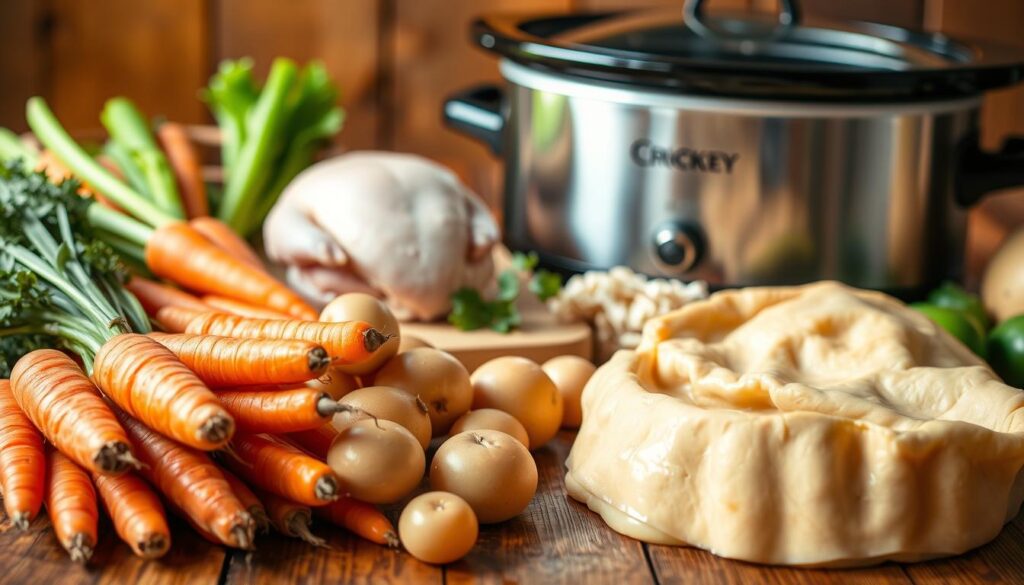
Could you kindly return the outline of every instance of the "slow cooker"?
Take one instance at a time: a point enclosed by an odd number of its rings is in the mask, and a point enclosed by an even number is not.
[[[647,274],[706,280],[714,287],[798,283],[827,278],[908,297],[962,272],[967,208],[988,191],[1024,182],[1023,141],[1010,140],[999,153],[981,151],[978,139],[979,108],[983,92],[1017,83],[1024,72],[1024,55],[1020,50],[873,23],[802,19],[796,0],[783,1],[777,15],[706,14],[703,0],[688,0],[683,9],[539,16],[488,14],[473,23],[472,38],[481,47],[498,55],[505,84],[473,87],[446,100],[443,115],[450,126],[490,145],[505,161],[504,236],[511,249],[537,251],[544,265],[571,272],[625,265]]]

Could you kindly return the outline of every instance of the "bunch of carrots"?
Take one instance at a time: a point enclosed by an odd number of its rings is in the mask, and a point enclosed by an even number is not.
[[[73,559],[86,562],[96,544],[100,503],[118,534],[140,557],[161,557],[171,546],[165,511],[180,515],[206,539],[232,547],[252,549],[256,530],[270,526],[287,535],[323,544],[309,529],[313,513],[376,543],[396,546],[395,528],[377,508],[348,497],[324,459],[333,434],[328,421],[344,407],[326,392],[304,385],[325,375],[328,367],[368,361],[388,338],[365,322],[321,323],[314,310],[269,274],[248,244],[220,222],[204,215],[206,196],[197,157],[180,127],[165,123],[153,134],[131,102],[112,99],[103,118],[119,125],[105,154],[95,158],[69,137],[41,98],[28,103],[28,119],[44,150],[0,143],[0,157],[14,158],[0,167],[0,355],[13,365],[0,388],[0,487],[9,524],[25,530],[45,505],[57,537]],[[122,258],[143,264],[132,275]]]

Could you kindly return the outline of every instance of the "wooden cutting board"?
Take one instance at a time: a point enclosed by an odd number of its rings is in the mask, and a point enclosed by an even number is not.
[[[401,328],[402,335],[411,335],[420,338],[434,346],[452,354],[462,362],[470,372],[483,363],[497,357],[511,355],[526,357],[540,363],[557,356],[570,354],[592,359],[592,343],[590,326],[582,323],[561,324],[543,305],[527,301],[520,304],[522,323],[518,329],[506,334],[489,330],[461,331],[446,323],[402,323]]]

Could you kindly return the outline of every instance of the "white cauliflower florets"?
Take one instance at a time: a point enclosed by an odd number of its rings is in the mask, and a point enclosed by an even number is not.
[[[677,309],[692,301],[706,298],[708,294],[707,285],[703,280],[687,283],[672,279],[649,279],[621,265],[606,272],[593,271],[571,277],[557,296],[547,302],[550,310],[563,322],[584,321],[592,324],[596,332],[598,356],[603,362],[619,349],[633,349],[640,343],[643,325],[650,319]]]

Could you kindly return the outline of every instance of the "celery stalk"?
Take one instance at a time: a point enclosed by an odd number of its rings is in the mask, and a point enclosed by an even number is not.
[[[108,100],[101,115],[101,120],[114,141],[126,150],[131,158],[142,172],[148,192],[154,202],[168,213],[177,218],[184,218],[184,211],[170,165],[156,141],[144,116],[129,99],[121,97]]]
[[[146,197],[150,196],[149,190],[144,173],[132,158],[127,149],[120,144],[112,140],[108,140],[103,149],[103,153],[113,161],[133,189]]]
[[[247,235],[258,229],[284,189],[298,174],[312,163],[316,152],[321,143],[328,140],[340,130],[345,115],[337,105],[338,92],[322,64],[314,61],[304,68],[298,81],[294,99],[289,100],[288,122],[285,132],[284,149],[273,167],[272,175],[257,198],[255,204],[247,207],[240,222],[242,234]]]
[[[225,179],[230,180],[243,143],[246,138],[246,121],[259,96],[252,74],[253,64],[249,58],[235,61],[230,60],[222,62],[216,74],[211,78],[208,88],[203,92],[203,96],[216,120],[222,134],[221,153],[221,164]]]
[[[179,220],[158,207],[117,178],[96,161],[79,145],[75,142],[61,125],[42,97],[32,97],[27,104],[27,117],[29,125],[39,140],[62,160],[75,175],[140,220],[157,227]]]
[[[270,177],[271,167],[280,148],[287,121],[287,99],[297,75],[297,67],[291,60],[279,58],[273,64],[265,86],[249,117],[246,127],[247,136],[225,189],[224,198],[218,211],[218,218],[240,233],[246,207],[254,205],[258,196]]]

